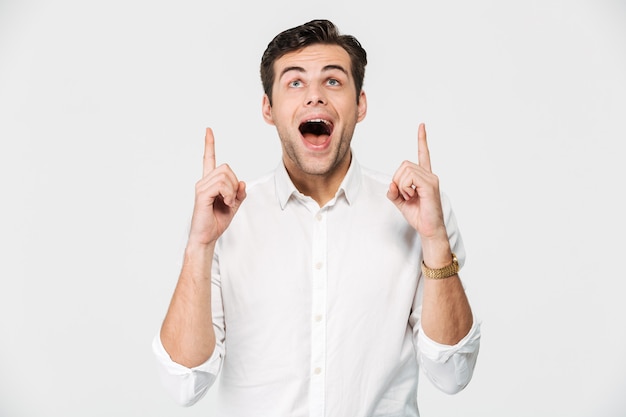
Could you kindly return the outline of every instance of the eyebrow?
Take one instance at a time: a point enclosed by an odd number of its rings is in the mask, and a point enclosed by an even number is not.
[[[324,72],[334,70],[338,70],[342,72],[347,75],[349,75],[345,68],[340,65],[336,64],[330,64],[328,65],[327,65],[322,68],[322,72]],[[282,78],[287,72],[294,71],[304,73],[306,73],[306,71],[303,67],[295,66],[290,66],[285,68],[281,71],[279,79],[280,78]]]

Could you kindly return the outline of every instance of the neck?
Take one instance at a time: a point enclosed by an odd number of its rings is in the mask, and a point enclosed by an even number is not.
[[[344,160],[331,171],[326,173],[317,175],[305,173],[296,169],[292,169],[288,164],[285,164],[288,173],[296,188],[303,194],[310,197],[316,201],[321,208],[336,195],[337,191],[347,172],[351,162],[351,155],[348,155]]]

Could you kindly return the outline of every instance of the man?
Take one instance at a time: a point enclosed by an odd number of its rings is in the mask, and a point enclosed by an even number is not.
[[[471,378],[479,348],[479,332],[457,272],[464,259],[464,249],[449,202],[439,191],[438,179],[431,171],[424,124],[418,128],[418,163],[403,162],[391,180],[360,166],[352,155],[350,145],[356,124],[366,116],[367,100],[362,87],[367,55],[355,37],[339,34],[331,21],[317,20],[283,32],[270,43],[262,58],[261,73],[265,93],[262,106],[263,118],[277,129],[284,155],[276,171],[246,186],[227,165],[216,166],[212,130],[206,132],[203,178],[197,183],[194,210],[182,270],[160,333],[153,344],[167,389],[184,405],[192,404],[202,397],[221,371],[216,416],[417,416],[417,385],[420,366],[438,388],[452,394],[464,388]]]

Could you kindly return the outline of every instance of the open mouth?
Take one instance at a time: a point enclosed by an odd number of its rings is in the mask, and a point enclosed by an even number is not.
[[[333,130],[333,123],[324,119],[309,119],[300,124],[299,129],[304,139],[311,144],[316,146],[320,146],[327,142]]]

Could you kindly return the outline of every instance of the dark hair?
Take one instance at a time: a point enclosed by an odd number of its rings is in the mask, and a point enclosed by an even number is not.
[[[349,55],[351,62],[351,70],[357,93],[357,103],[362,88],[367,60],[366,52],[355,37],[348,35],[341,35],[335,25],[327,20],[313,20],[302,25],[281,32],[269,43],[262,57],[260,68],[261,78],[263,88],[269,99],[270,105],[272,101],[272,89],[275,79],[274,62],[284,55],[314,44],[325,44],[341,46]]]

